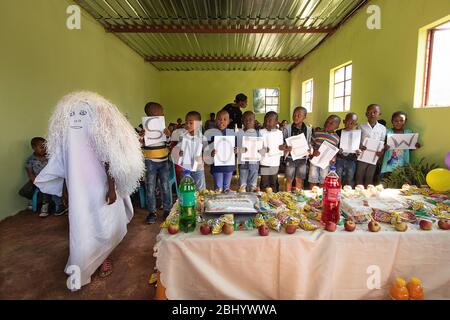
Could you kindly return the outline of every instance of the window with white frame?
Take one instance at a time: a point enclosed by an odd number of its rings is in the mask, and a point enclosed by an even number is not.
[[[280,92],[278,88],[260,88],[253,90],[253,104],[255,113],[266,113],[272,111],[279,112],[279,98]]]
[[[306,108],[308,112],[312,112],[313,102],[313,79],[305,80],[302,84],[302,106]]]
[[[332,69],[330,73],[330,95],[329,112],[344,112],[350,110],[351,98],[352,76],[352,63],[350,62],[342,66]]]
[[[424,82],[422,106],[450,106],[450,92],[449,88],[450,80],[450,21],[428,30],[427,35]]]

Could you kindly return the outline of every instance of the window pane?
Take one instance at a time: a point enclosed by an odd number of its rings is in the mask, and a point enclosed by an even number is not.
[[[344,103],[344,99],[343,97],[341,98],[336,98],[334,99],[334,103],[333,110],[331,111],[338,112],[344,111],[344,107],[343,109]]]
[[[277,105],[278,103],[278,97],[267,97],[266,100],[266,104]]]
[[[306,91],[311,91],[312,81],[308,81],[306,84]]]
[[[351,95],[351,88],[352,84],[350,79],[349,81],[346,81],[345,84],[345,95],[347,96]]]
[[[334,97],[337,97],[344,96],[344,83],[339,83],[334,86]]]
[[[351,98],[350,96],[346,96],[345,99],[345,111],[349,111],[350,110],[350,106]]]
[[[254,99],[254,103],[253,101],[254,107],[254,112],[257,113],[263,113],[265,112],[264,103],[264,99],[262,98],[261,98]]]
[[[305,95],[305,102],[310,102],[311,100],[311,92],[307,92]]]
[[[435,30],[432,47],[432,53],[428,97],[427,105],[432,106],[450,106],[450,92],[449,88],[450,78],[450,30]]]
[[[257,98],[265,97],[265,89],[254,89],[253,91],[253,95],[254,99],[259,99]]]
[[[346,80],[351,79],[352,77],[352,64],[349,65],[344,68],[346,69],[345,72],[345,76]]]
[[[306,102],[305,104],[305,108],[306,108],[308,112],[311,112],[311,103],[310,102]]]
[[[334,81],[335,83],[338,82],[344,81],[344,68],[341,68],[335,71],[335,81]]]
[[[278,106],[276,105],[266,105],[266,113],[270,111],[273,111],[278,112]]]
[[[265,111],[264,103],[265,95],[265,89],[254,89],[253,92],[253,100],[254,112],[257,113],[264,113]]]
[[[268,88],[266,90],[266,96],[278,96],[279,94],[278,89]]]

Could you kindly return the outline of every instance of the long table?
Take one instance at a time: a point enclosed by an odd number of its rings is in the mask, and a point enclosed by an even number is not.
[[[358,225],[359,230],[352,232],[343,231],[341,226],[333,233],[322,231],[307,232],[300,230],[291,235],[282,232],[278,233],[273,231],[266,237],[259,236],[257,231],[236,231],[231,235],[202,235],[197,231],[190,233],[168,234],[166,229],[161,230],[155,247],[156,265],[161,275],[161,281],[166,289],[167,299],[388,299],[388,288],[397,275],[409,279],[412,275],[422,279],[427,299],[450,299],[450,232],[441,230],[423,231],[411,225],[408,231],[404,232],[391,231],[389,226],[384,226],[382,231],[375,234],[363,229],[367,226]]]
[[[376,233],[369,232],[366,224],[359,224],[354,232],[346,232],[340,225],[335,233],[319,229],[312,232],[299,229],[293,234],[271,230],[269,236],[259,236],[258,230],[236,231],[230,235],[202,235],[198,229],[190,233],[181,232],[171,236],[165,228],[160,230],[155,247],[156,266],[160,274],[160,282],[166,289],[165,293],[168,299],[389,299],[389,285],[399,276],[409,280],[413,275],[422,279],[426,299],[450,299],[450,231],[440,230],[436,223],[431,231],[420,230],[419,225],[409,224],[406,232],[395,231],[391,225],[381,223],[382,229]]]

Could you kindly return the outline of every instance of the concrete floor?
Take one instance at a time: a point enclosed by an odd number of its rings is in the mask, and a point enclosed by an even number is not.
[[[148,211],[136,208],[134,217],[128,226],[128,233],[124,239],[111,255],[113,262],[113,272],[108,278],[99,278],[96,272],[92,278],[92,282],[78,291],[73,293],[68,290],[66,286],[67,277],[63,271],[67,260],[69,251],[68,226],[68,216],[40,218],[30,211],[23,211],[0,222],[0,299],[153,299],[155,287],[147,282],[154,269],[155,261],[153,254],[153,248],[156,236],[159,232],[159,223],[148,225],[143,222]],[[158,222],[163,222],[160,217]]]
[[[153,247],[163,218],[159,216],[157,224],[149,225],[144,223],[148,210],[136,208],[134,217],[128,226],[128,232],[125,238],[113,252],[111,256],[113,263],[113,272],[108,278],[101,278],[95,273],[90,284],[73,293],[68,290],[66,286],[67,275],[63,272],[66,264],[69,252],[68,215],[58,217],[50,216],[44,219],[29,211],[23,211],[0,222],[0,299],[153,299],[156,288],[148,283],[150,276],[154,271],[155,259],[153,255]],[[211,174],[206,174],[207,189],[212,189],[213,183]],[[237,179],[233,176],[232,189],[237,190]],[[283,182],[282,177],[279,181],[283,190]]]

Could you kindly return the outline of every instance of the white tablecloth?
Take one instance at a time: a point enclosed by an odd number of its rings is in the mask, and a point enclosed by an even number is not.
[[[386,299],[389,286],[397,275],[409,279],[412,275],[422,279],[427,299],[450,299],[450,231],[437,230],[429,231],[419,230],[417,226],[409,225],[409,230],[405,232],[392,231],[391,226],[383,225],[383,230],[377,233],[367,232],[367,225],[358,225],[359,231],[347,232],[341,227],[334,233],[323,231],[307,232],[300,230],[292,235],[273,231],[266,237],[259,236],[257,230],[249,231],[236,231],[231,235],[202,235],[197,231],[186,234],[181,232],[175,235],[168,234],[166,229],[162,229],[158,237],[155,251],[157,269],[161,272],[161,280],[166,289],[167,299]],[[372,265],[380,267],[381,289],[368,289],[367,282],[370,275],[367,268]]]

